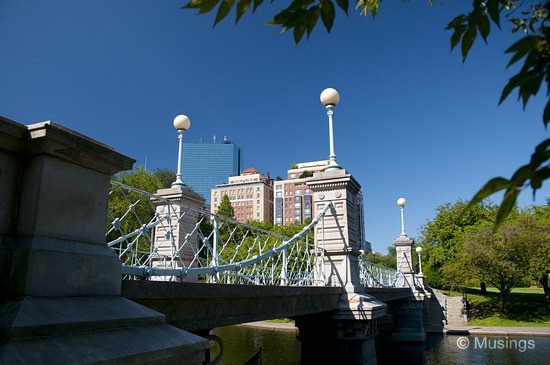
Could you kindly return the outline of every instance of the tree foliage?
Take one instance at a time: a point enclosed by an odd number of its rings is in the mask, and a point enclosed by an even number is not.
[[[108,205],[109,211],[108,215],[107,230],[111,233],[105,238],[109,241],[113,240],[123,235],[134,231],[147,224],[154,218],[155,210],[149,201],[142,194],[122,189],[114,188],[109,195]],[[139,166],[129,172],[122,172],[113,177],[113,180],[137,189],[151,193],[156,193],[157,190],[165,187],[161,178],[154,172],[146,171],[143,167]],[[141,251],[147,251],[150,246],[150,237],[141,236],[137,243],[137,249]],[[115,230],[110,228],[115,226]]]
[[[438,206],[436,209],[437,214],[433,220],[427,222],[421,229],[418,241],[423,248],[423,272],[429,285],[440,287],[444,285],[442,274],[443,266],[448,263],[453,261],[457,253],[461,251],[462,247],[464,231],[470,227],[478,225],[485,222],[492,222],[496,208],[493,204],[486,202],[482,202],[466,210],[468,203],[460,200],[453,204],[449,203]]]
[[[484,282],[498,289],[501,297],[501,308],[505,309],[510,291],[521,284],[535,280],[544,288],[546,300],[550,303],[550,290],[548,286],[548,276],[550,272],[550,198],[545,205],[528,207],[523,209],[514,208],[509,219],[494,230],[494,221],[498,207],[490,203],[483,202],[467,210],[468,202],[459,201],[454,204],[446,204],[437,208],[437,216],[421,229],[420,243],[424,249],[423,271],[430,285],[450,287],[461,291],[470,286],[477,286]]]
[[[229,218],[234,219],[234,209],[231,204],[229,197],[226,195],[224,195],[216,212],[218,215]]]
[[[493,230],[492,224],[486,223],[471,227],[466,231],[461,251],[454,257],[453,261],[444,266],[443,275],[447,282],[464,287],[474,281],[485,282],[490,286],[497,288],[500,293],[502,311],[506,309],[507,299],[512,289],[529,278],[530,258],[529,242],[522,238],[523,231],[514,224],[509,223],[503,224],[497,232]],[[457,279],[462,280],[461,284]]]
[[[387,248],[388,252],[385,256],[379,252],[371,251],[365,255],[365,260],[374,264],[390,268],[395,270],[397,267],[397,263],[396,250],[394,246],[391,246]]]
[[[503,102],[516,89],[524,107],[532,96],[537,95],[543,83],[546,84],[546,95],[550,97],[550,0],[471,0],[472,7],[469,13],[460,14],[450,21],[446,29],[452,32],[450,40],[452,50],[459,45],[464,62],[479,34],[483,41],[487,42],[492,26],[501,27],[502,19],[508,19],[511,23],[513,32],[522,31],[525,35],[505,52],[512,55],[508,67],[523,60],[523,64],[518,73],[512,77],[503,88],[499,103]],[[489,180],[471,200],[471,207],[496,192],[504,190],[505,194],[496,219],[497,227],[511,213],[520,191],[529,186],[534,194],[550,176],[550,138],[545,140],[536,147],[529,163],[519,168],[510,179],[499,177]],[[320,19],[327,31],[331,31],[336,15],[336,6],[348,15],[349,0],[292,0],[289,6],[275,15],[267,24],[281,26],[283,33],[291,29],[296,46],[303,38],[305,33],[308,39]],[[264,0],[190,0],[183,8],[198,9],[199,14],[208,13],[218,6],[214,26],[227,16],[232,9],[236,7],[236,23],[249,9],[253,12],[262,4]],[[381,0],[356,0],[355,7],[361,15],[375,17],[381,6]],[[542,117],[545,128],[550,122],[550,101],[547,101]],[[433,4],[435,0],[426,0],[429,5]]]

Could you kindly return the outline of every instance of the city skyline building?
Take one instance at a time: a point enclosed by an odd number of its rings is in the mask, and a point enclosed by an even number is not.
[[[251,167],[242,172],[239,176],[228,177],[226,184],[221,184],[211,189],[210,206],[210,212],[215,214],[224,195],[228,196],[234,211],[234,220],[245,223],[251,221],[268,222],[273,224],[273,182],[268,173],[264,176],[257,170]]]
[[[329,164],[325,159],[321,161],[307,162],[295,164],[287,172],[287,180],[274,181],[274,192],[275,196],[274,207],[274,224],[281,225],[304,224],[308,218],[313,218],[313,193],[306,183],[308,179],[312,176],[314,172],[325,169]]]
[[[217,143],[215,137],[213,143],[195,142],[184,142],[183,147],[182,170],[182,179],[185,184],[204,197],[206,205],[210,205],[211,189],[217,185],[226,183],[229,177],[238,176],[241,170],[243,154],[241,148],[225,137],[221,143]]]

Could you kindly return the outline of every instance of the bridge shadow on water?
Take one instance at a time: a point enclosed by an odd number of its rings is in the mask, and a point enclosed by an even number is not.
[[[425,359],[426,343],[416,342],[392,342],[391,337],[391,333],[384,332],[380,332],[377,337],[376,345],[377,349],[377,355],[378,365],[393,365],[397,364],[418,365],[426,364]]]

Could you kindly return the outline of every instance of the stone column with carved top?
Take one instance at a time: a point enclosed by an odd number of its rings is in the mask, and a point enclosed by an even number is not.
[[[417,278],[415,277],[413,259],[413,250],[414,240],[403,233],[392,242],[396,248],[397,268],[402,272],[404,280],[403,286],[411,288],[410,297],[392,303],[390,309],[393,319],[392,341],[397,342],[414,342],[423,343],[426,337],[423,322],[423,315],[422,311],[426,297],[423,287],[417,283]]]
[[[50,121],[25,126],[0,116],[0,264],[0,364],[39,364],[43,363],[80,364],[104,363],[115,364],[139,363],[144,364],[202,364],[209,343],[204,339],[166,324],[164,315],[121,297],[121,262],[106,244],[105,236],[110,178],[114,173],[131,168],[134,160],[116,152],[113,148]]]
[[[348,292],[364,292],[360,282],[358,260],[361,247],[361,224],[358,200],[358,196],[360,189],[359,183],[343,169],[333,171],[317,172],[307,183],[314,193],[314,201],[315,213],[323,210],[327,204],[333,204],[326,216],[322,225],[317,225],[315,232],[315,241],[325,253],[324,274],[326,285],[343,287]]]
[[[160,200],[156,199],[152,201],[156,207],[156,211],[160,216],[170,214],[171,225],[157,225],[155,228],[155,245],[159,247],[158,254],[167,258],[168,261],[172,260],[176,254],[177,256],[174,261],[177,267],[193,267],[197,265],[196,259],[193,258],[198,251],[198,236],[196,226],[200,218],[200,211],[204,208],[205,200],[202,196],[183,185],[158,190],[156,195],[166,200]],[[183,281],[195,281],[197,277],[185,277]],[[161,262],[153,262],[153,266],[161,266]],[[172,236],[174,245],[167,244],[170,240]],[[168,227],[171,227],[171,231],[168,231]]]
[[[367,294],[361,282],[358,262],[362,241],[360,185],[345,169],[333,169],[329,171],[316,172],[307,183],[314,193],[315,213],[323,210],[328,204],[332,204],[323,221],[318,224],[315,231],[315,243],[317,251],[322,250],[324,259],[319,277],[327,285],[341,287],[343,292],[340,298],[339,309],[329,314],[298,317],[295,322],[300,330],[299,340],[302,344],[302,357],[306,362],[321,363],[376,364],[375,338],[378,332],[378,319],[386,314],[386,304]]]

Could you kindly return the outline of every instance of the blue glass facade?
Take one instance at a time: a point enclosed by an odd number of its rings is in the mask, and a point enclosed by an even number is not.
[[[223,143],[183,143],[182,170],[182,178],[185,184],[189,186],[195,191],[200,194],[205,198],[206,203],[210,204],[210,190],[217,185],[227,183],[229,176],[234,176],[239,175],[241,168],[242,154],[240,148],[232,142],[225,142]]]

